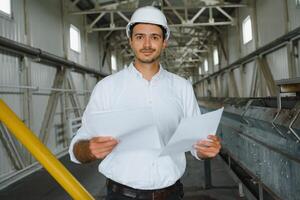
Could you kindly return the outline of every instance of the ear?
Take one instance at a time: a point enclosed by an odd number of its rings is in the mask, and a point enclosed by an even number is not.
[[[162,49],[165,49],[168,45],[168,43],[166,39],[163,41],[163,44]]]
[[[130,36],[128,39],[128,41],[131,48],[132,48],[132,41]]]

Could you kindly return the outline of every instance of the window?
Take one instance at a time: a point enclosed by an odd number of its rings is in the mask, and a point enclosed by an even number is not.
[[[243,39],[243,44],[245,44],[252,40],[252,25],[250,16],[247,16],[244,20],[242,25]]]
[[[0,7],[0,13],[4,13],[5,15],[9,15],[10,17],[11,13],[11,0],[1,0]]]
[[[208,62],[206,58],[204,61],[204,68],[205,72],[208,72]]]
[[[199,67],[199,75],[203,74],[202,73],[202,69],[203,68]]]
[[[300,0],[296,0],[296,8],[300,8]]]
[[[117,69],[116,57],[117,56],[113,55],[111,57],[111,69],[114,71],[118,70]]]
[[[216,48],[214,48],[213,53],[213,59],[214,65],[218,65],[219,64],[219,60],[218,49]]]
[[[70,48],[75,51],[79,53],[80,53],[81,49],[81,44],[80,33],[79,29],[75,27],[75,26],[71,24],[70,27]]]

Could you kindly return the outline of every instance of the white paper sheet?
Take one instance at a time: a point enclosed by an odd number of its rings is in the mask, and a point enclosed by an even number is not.
[[[221,109],[200,115],[196,117],[182,119],[179,125],[174,134],[160,154],[161,157],[166,155],[189,151],[193,149],[193,145],[200,139],[207,139],[207,136],[211,134],[215,134],[217,130],[222,114],[223,109],[222,107]]]
[[[117,150],[134,150],[142,148],[151,149],[157,149],[161,148],[161,146],[159,134],[154,123],[152,112],[150,108],[137,108],[139,109],[123,110],[107,112],[94,112],[87,116],[85,121],[87,133],[93,137],[102,136],[111,136],[119,140],[119,144],[117,146]]]

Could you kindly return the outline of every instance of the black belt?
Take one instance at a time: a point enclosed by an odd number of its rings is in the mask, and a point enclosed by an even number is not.
[[[127,197],[140,199],[143,200],[163,200],[165,199],[173,193],[175,192],[179,192],[183,193],[182,189],[182,185],[179,180],[174,184],[168,187],[160,189],[154,190],[145,190],[135,189],[121,184],[114,181],[110,179],[107,179],[107,188],[115,193],[117,193]]]

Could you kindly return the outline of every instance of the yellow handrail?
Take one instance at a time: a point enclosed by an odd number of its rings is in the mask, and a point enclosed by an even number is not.
[[[56,158],[48,149],[43,143],[41,143],[37,136],[28,128],[26,126],[18,117],[5,103],[1,98],[0,101],[0,119],[6,126],[15,136],[30,152],[43,166],[50,174],[69,194],[73,199],[84,200],[95,200],[76,179],[72,175]]]

